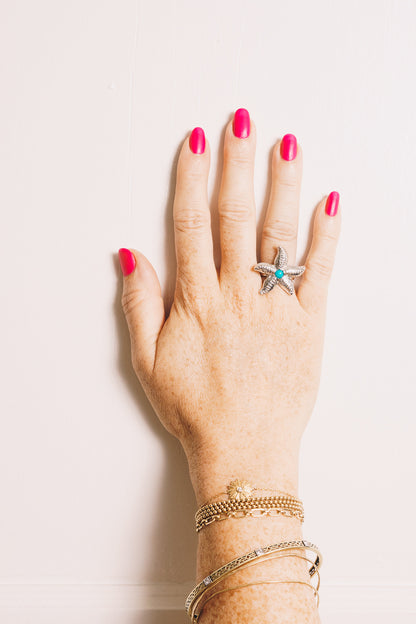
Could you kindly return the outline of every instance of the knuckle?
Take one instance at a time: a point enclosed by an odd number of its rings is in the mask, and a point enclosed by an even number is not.
[[[332,272],[333,263],[331,259],[325,256],[320,255],[316,255],[310,260],[308,268],[310,272],[319,277],[325,279],[329,279]]]
[[[251,169],[253,165],[253,159],[251,151],[247,149],[248,145],[239,143],[240,144],[235,144],[230,148],[226,149],[224,156],[226,164],[232,167],[239,169]]]
[[[189,209],[185,210],[182,210],[176,213],[174,221],[176,231],[180,233],[199,232],[204,232],[210,227],[210,218],[208,213],[199,209]]]
[[[227,163],[234,168],[246,170],[252,168],[252,162],[251,158],[247,155],[243,153],[233,153],[227,157]]]
[[[293,221],[285,220],[280,220],[274,222],[265,224],[263,230],[263,234],[264,238],[270,240],[274,242],[278,241],[287,242],[292,242],[296,241],[297,237],[297,225]]]
[[[250,202],[240,198],[223,198],[219,201],[218,208],[219,215],[221,220],[226,220],[234,222],[248,222],[252,217],[254,212],[253,210],[253,206]]]
[[[201,167],[187,168],[182,167],[178,169],[179,182],[182,186],[192,188],[204,182],[206,178],[206,173]]]
[[[138,289],[132,289],[123,293],[121,297],[121,303],[123,311],[127,317],[135,308],[139,306],[142,300],[140,293]]]
[[[182,315],[190,316],[200,324],[204,325],[205,320],[211,308],[215,295],[199,287],[199,281],[192,277],[185,271],[178,271],[176,288],[174,300],[177,311]]]
[[[327,231],[321,231],[319,234],[319,240],[323,243],[329,243],[332,247],[336,244],[338,240],[338,236],[336,232],[332,232],[329,230],[325,230]]]
[[[280,177],[276,180],[277,187],[280,188],[287,190],[291,192],[297,192],[299,189],[300,184],[298,178],[293,176],[284,176]]]

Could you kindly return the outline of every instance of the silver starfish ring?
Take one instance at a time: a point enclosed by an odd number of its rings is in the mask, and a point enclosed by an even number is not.
[[[292,295],[295,291],[293,281],[294,278],[303,274],[306,266],[287,266],[288,258],[286,250],[282,247],[278,247],[276,257],[273,264],[262,262],[255,265],[253,269],[266,277],[259,292],[261,294],[267,293],[273,289],[276,284],[280,286],[286,293]]]

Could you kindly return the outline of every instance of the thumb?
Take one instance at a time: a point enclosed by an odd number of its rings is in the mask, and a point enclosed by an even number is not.
[[[123,275],[123,289],[121,302],[130,333],[132,362],[135,370],[138,375],[142,372],[147,375],[151,375],[154,366],[157,340],[165,320],[164,303],[161,294],[161,288],[156,272],[151,264],[144,255],[134,249],[120,248],[118,252],[120,264]]]

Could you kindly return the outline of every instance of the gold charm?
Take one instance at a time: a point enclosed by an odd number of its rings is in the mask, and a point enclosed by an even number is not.
[[[230,483],[227,487],[227,493],[231,501],[232,500],[241,501],[251,498],[253,489],[254,489],[249,482],[241,479],[236,479]]]

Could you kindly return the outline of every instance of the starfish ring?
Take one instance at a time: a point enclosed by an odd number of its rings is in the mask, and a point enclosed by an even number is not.
[[[282,247],[278,247],[276,257],[273,264],[266,263],[264,262],[256,264],[253,269],[263,275],[267,276],[263,283],[262,287],[259,291],[260,294],[265,294],[272,290],[277,283],[286,293],[291,295],[295,293],[293,279],[298,276],[302,275],[305,269],[305,266],[288,266],[287,264],[288,258],[286,250]]]

